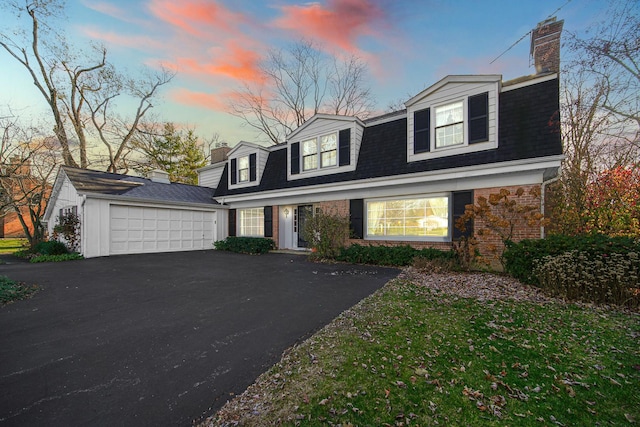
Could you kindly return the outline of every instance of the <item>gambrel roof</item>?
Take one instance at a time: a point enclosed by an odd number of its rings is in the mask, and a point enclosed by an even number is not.
[[[559,80],[556,73],[528,82],[524,85],[503,86],[499,94],[498,129],[498,148],[417,161],[407,161],[407,113],[383,115],[381,120],[371,119],[366,121],[356,169],[352,171],[291,180],[287,179],[288,152],[286,143],[273,149],[270,153],[259,185],[247,188],[228,189],[228,165],[215,192],[215,198],[291,188],[301,188],[324,184],[336,184],[378,178],[392,177],[423,172],[445,171],[451,169],[515,161],[524,161],[562,155],[559,112]]]

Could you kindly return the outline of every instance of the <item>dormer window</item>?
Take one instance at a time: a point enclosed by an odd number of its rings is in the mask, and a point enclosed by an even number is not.
[[[302,142],[302,158],[303,170],[307,171],[335,166],[337,165],[337,133],[333,133],[310,139]]]
[[[230,159],[230,185],[236,185],[243,184],[248,185],[257,181],[257,154],[253,153],[248,155]]]
[[[494,75],[485,76],[449,76],[406,102],[407,112],[407,161],[412,162],[496,149],[498,145],[498,119],[497,115],[499,107],[500,76]]]
[[[463,102],[460,101],[435,108],[435,149],[440,148],[463,144],[464,142],[464,117]]]
[[[240,157],[238,160],[238,181],[241,182],[248,182],[250,177],[249,174],[249,156],[243,156],[245,157]]]

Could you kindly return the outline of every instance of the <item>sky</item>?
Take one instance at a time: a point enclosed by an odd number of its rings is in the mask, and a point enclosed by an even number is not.
[[[161,98],[154,103],[153,113],[159,118],[193,130],[204,139],[216,133],[232,147],[241,140],[259,142],[263,137],[227,112],[230,93],[245,83],[257,80],[259,63],[269,49],[284,48],[301,39],[315,40],[328,53],[338,56],[355,54],[368,64],[370,86],[379,112],[384,113],[390,103],[408,99],[450,74],[501,74],[505,80],[535,73],[529,57],[530,39],[527,33],[540,22],[552,16],[565,20],[564,33],[582,34],[589,26],[602,19],[608,3],[602,0],[323,0],[313,2],[275,0],[67,0],[66,20],[57,23],[57,29],[63,31],[68,41],[81,47],[97,42],[107,47],[109,60],[121,70],[136,73],[144,66],[156,69],[162,65],[177,71],[175,78],[161,90]],[[11,110],[21,116],[47,114],[46,105],[23,69],[3,49],[0,53],[0,107],[11,106]],[[2,11],[0,27],[7,29],[16,25],[15,18]]]

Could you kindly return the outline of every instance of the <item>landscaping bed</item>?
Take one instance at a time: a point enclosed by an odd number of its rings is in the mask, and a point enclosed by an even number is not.
[[[218,413],[203,424],[209,426],[256,425],[512,425],[626,425],[640,421],[640,318],[637,312],[584,304],[570,304],[545,296],[541,291],[506,276],[480,273],[454,273],[428,274],[408,267],[398,278],[342,315],[311,338],[286,352],[281,360],[243,393],[227,403]]]

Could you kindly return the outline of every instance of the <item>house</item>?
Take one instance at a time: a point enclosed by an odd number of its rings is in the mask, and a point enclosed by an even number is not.
[[[169,182],[167,173],[155,170],[150,179],[62,166],[59,171],[53,186],[52,195],[44,216],[50,236],[61,215],[75,213],[80,221],[80,252],[87,258],[107,255],[211,249],[213,244],[221,235],[219,212],[228,209],[215,202],[211,188]]]
[[[148,179],[63,167],[59,172],[45,216],[50,233],[61,214],[77,211],[81,224],[81,251],[85,257],[119,254],[212,248],[212,242],[231,236],[271,237],[280,249],[304,250],[308,245],[302,233],[306,219],[319,210],[349,217],[353,243],[395,245],[401,244],[448,249],[461,234],[454,226],[455,219],[464,213],[464,206],[503,188],[545,189],[548,182],[556,176],[563,158],[559,114],[559,48],[563,22],[551,18],[532,31],[531,51],[537,73],[505,82],[500,75],[448,75],[405,102],[406,109],[366,120],[355,117],[318,114],[287,136],[286,142],[270,147],[242,141],[232,148],[222,147],[212,150],[212,164],[199,170],[199,187],[172,183],[163,175]],[[517,229],[516,238],[541,237],[540,226]],[[485,237],[481,244],[493,243]]]
[[[222,156],[223,160],[199,171],[200,184],[216,182],[214,198],[229,209],[225,235],[271,237],[280,249],[304,249],[307,245],[302,233],[306,218],[318,210],[329,211],[349,217],[353,234],[352,243],[425,246],[447,249],[460,234],[453,225],[456,218],[464,213],[464,206],[503,188],[545,189],[545,185],[556,176],[563,157],[559,115],[559,60],[560,38],[563,22],[553,18],[539,24],[532,34],[531,52],[535,62],[536,74],[505,82],[500,75],[452,75],[445,77],[405,102],[406,109],[363,121],[355,117],[318,114],[290,134],[284,143],[268,148],[242,141]],[[516,238],[540,238],[541,228],[517,229]]]
[[[7,199],[4,203],[6,208],[0,211],[0,238],[26,238],[25,226],[31,236],[35,232],[31,217],[31,210],[36,216],[45,209],[45,203],[50,193],[50,187],[47,183],[43,183],[43,179],[39,179],[33,174],[31,161],[14,155],[6,165],[0,166],[2,173],[0,177],[0,195]]]

